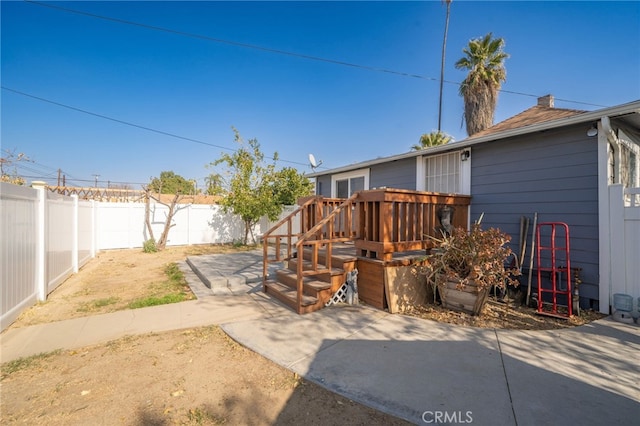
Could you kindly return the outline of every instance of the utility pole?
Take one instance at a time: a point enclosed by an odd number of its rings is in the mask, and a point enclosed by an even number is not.
[[[446,14],[446,18],[442,49],[441,62],[440,85],[439,96],[438,119],[438,131],[442,130],[441,129],[442,104],[443,90],[443,86],[444,76],[445,62],[446,44],[448,31],[450,11],[450,8],[452,0],[442,0],[446,5],[447,9]]]
[[[93,186],[97,187],[98,180],[98,176],[99,177],[101,176],[98,174],[93,174],[93,175],[95,179],[95,185]]]
[[[58,171],[57,180],[57,186],[60,187],[61,179],[61,170],[59,167]]]

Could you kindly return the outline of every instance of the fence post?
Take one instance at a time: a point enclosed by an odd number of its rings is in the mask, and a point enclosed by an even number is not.
[[[72,267],[73,273],[77,273],[79,269],[79,262],[78,258],[79,256],[78,252],[79,248],[79,202],[77,194],[71,195],[73,201],[72,224]]]
[[[191,244],[191,240],[190,236],[191,230],[191,220],[192,210],[193,204],[189,204],[186,209],[187,210],[186,215],[187,220],[186,241],[187,245],[190,246]]]
[[[612,295],[616,293],[625,293],[626,282],[625,275],[626,270],[625,265],[625,234],[624,229],[625,225],[624,216],[624,197],[623,193],[624,189],[622,184],[614,184],[609,186],[610,195],[609,199],[610,203],[610,223],[609,227],[610,237],[610,246],[609,255],[611,259],[610,279],[609,306],[612,306]]]
[[[128,216],[128,230],[127,234],[128,242],[128,248],[131,249],[134,247],[134,235],[133,237],[134,229],[132,220],[132,217],[134,213],[133,204],[128,202],[127,206]]]
[[[38,191],[37,207],[36,240],[36,288],[38,301],[45,301],[47,296],[46,267],[46,226],[46,191],[45,182],[37,181],[32,181],[32,187]]]
[[[96,254],[97,242],[97,218],[96,220],[97,214],[96,201],[91,199],[91,258],[95,258]]]

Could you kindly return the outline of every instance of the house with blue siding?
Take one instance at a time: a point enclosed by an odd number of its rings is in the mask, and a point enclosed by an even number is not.
[[[469,220],[474,221],[482,215],[484,227],[497,227],[512,236],[511,246],[517,251],[521,217],[537,214],[539,222],[563,222],[569,226],[571,266],[580,268],[580,306],[610,314],[613,294],[623,292],[640,301],[639,265],[640,261],[640,175],[640,100],[618,106],[592,111],[584,111],[555,108],[552,95],[538,98],[537,105],[464,140],[443,145],[316,172],[307,175],[316,181],[316,195],[335,198],[346,198],[357,191],[379,188],[388,188],[470,195]],[[621,188],[621,196],[611,196],[615,188]],[[622,211],[623,216],[613,212]]]

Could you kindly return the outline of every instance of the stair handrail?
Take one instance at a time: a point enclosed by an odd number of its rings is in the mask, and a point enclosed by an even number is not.
[[[296,248],[298,248],[300,242],[305,240],[309,240],[311,236],[317,234],[322,228],[326,224],[348,206],[353,204],[358,197],[360,192],[356,192],[337,207],[328,215],[299,237],[298,242],[296,242]],[[350,238],[346,238],[322,240],[319,242],[327,242],[337,240],[343,241],[344,240],[351,240],[352,238],[348,237]]]
[[[291,227],[292,219],[303,212],[304,210],[318,201],[318,197],[311,197],[304,202],[295,210],[283,218],[263,234],[263,285],[266,281],[268,276],[268,267],[269,259],[268,254],[269,238],[278,238],[275,250],[275,262],[286,260],[292,257],[292,246],[291,239],[294,235],[291,231]],[[287,237],[287,256],[283,259],[281,256],[279,241],[279,237]],[[284,224],[288,224],[289,228],[287,234],[281,235],[272,235],[281,228]],[[299,236],[299,234],[295,234],[295,236]]]
[[[333,219],[344,209],[354,204],[360,193],[356,192],[332,211],[332,212],[317,223],[306,232],[299,237],[295,245],[298,256],[298,260],[296,263],[296,286],[297,308],[299,314],[302,306],[303,288],[303,279],[305,275],[312,275],[318,273],[317,255],[318,251],[318,245],[323,244],[327,244],[327,250],[325,254],[325,265],[327,270],[331,272],[332,243],[337,242],[351,241],[352,222],[349,224],[348,237],[336,238],[332,238],[333,230]],[[313,245],[312,260],[312,270],[303,271],[303,266],[304,254],[303,256],[304,245]],[[328,239],[313,240],[312,237],[315,237],[322,229],[325,225],[329,225]]]
[[[282,219],[273,226],[267,231],[263,235],[263,242],[267,240],[275,232],[283,225],[286,223],[290,223],[291,220],[309,206],[317,202],[318,198],[314,197],[309,199],[302,204],[298,206],[298,208]],[[281,236],[294,236],[290,232],[287,234]]]

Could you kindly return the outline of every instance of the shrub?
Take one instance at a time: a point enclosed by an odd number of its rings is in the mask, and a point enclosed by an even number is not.
[[[143,252],[146,253],[153,253],[158,252],[158,249],[155,240],[152,238],[145,241],[144,240],[143,247]]]

